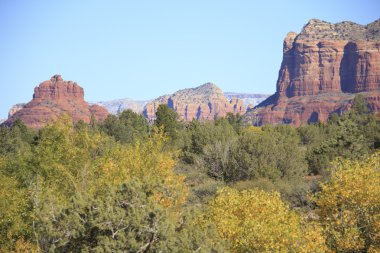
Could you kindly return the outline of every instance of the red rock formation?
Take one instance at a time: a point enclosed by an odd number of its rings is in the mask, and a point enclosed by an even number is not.
[[[214,84],[210,83],[207,83],[196,88],[180,90],[171,95],[162,96],[145,105],[144,114],[151,123],[155,118],[155,114],[159,105],[162,104],[168,104],[169,107],[173,109],[178,113],[181,120],[188,121],[194,119],[202,121],[207,120],[212,120],[216,117],[223,117],[229,112],[244,114],[247,111],[242,100],[234,98],[229,100],[225,97],[221,89]]]
[[[266,100],[253,112],[248,113],[248,118],[260,124],[273,124],[286,123],[297,125],[319,121],[325,121],[331,113],[343,111],[349,109],[355,93],[363,93],[369,102],[372,109],[376,110],[380,109],[380,19],[366,26],[362,26],[351,22],[344,22],[333,24],[318,20],[310,20],[300,34],[288,33],[284,41],[283,54],[283,60],[279,74],[276,94]]]
[[[12,124],[17,119],[21,119],[28,127],[38,128],[42,127],[56,119],[63,114],[67,114],[72,117],[74,122],[81,120],[88,123],[90,120],[92,115],[99,121],[104,120],[108,114],[107,110],[100,106],[96,105],[89,105],[84,99],[84,90],[77,83],[70,81],[64,81],[60,75],[55,75],[49,80],[42,83],[34,89],[33,99],[17,111],[9,115],[9,117],[5,124]]]

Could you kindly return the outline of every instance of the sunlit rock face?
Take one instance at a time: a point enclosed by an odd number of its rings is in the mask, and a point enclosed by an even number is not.
[[[84,90],[76,82],[70,81],[64,81],[60,75],[54,75],[51,79],[43,82],[34,89],[33,99],[28,103],[14,109],[9,115],[9,117],[4,124],[10,125],[17,119],[21,119],[27,126],[35,128],[40,128],[53,121],[63,114],[67,114],[72,118],[74,122],[81,120],[85,122],[90,122],[92,115],[97,121],[102,121],[107,117],[108,113],[106,109],[98,105],[89,105],[84,99]]]
[[[351,107],[353,97],[358,93],[362,93],[370,104],[371,109],[377,111],[380,107],[380,19],[365,26],[346,21],[334,24],[312,18],[304,27],[300,34],[292,32],[288,33],[283,44],[283,59],[279,73],[275,95],[269,98],[258,106],[257,110],[252,111],[247,114],[247,119],[258,125],[267,124],[279,124],[283,123],[297,125],[321,121],[326,121],[333,112],[341,112],[347,110]]]
[[[151,122],[155,119],[155,114],[159,105],[162,104],[166,104],[171,108],[177,112],[181,120],[186,121],[190,121],[194,119],[201,121],[212,120],[216,117],[224,117],[228,112],[244,114],[246,111],[246,107],[243,102],[243,101],[237,98],[227,99],[221,89],[212,83],[206,83],[198,87],[180,90],[170,95],[164,95],[150,102],[145,106],[144,113],[145,117]]]

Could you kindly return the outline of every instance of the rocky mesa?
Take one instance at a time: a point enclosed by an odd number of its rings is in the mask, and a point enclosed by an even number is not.
[[[89,105],[84,99],[84,90],[76,82],[70,81],[64,81],[60,75],[54,75],[51,79],[43,82],[35,88],[33,98],[29,103],[13,108],[4,124],[10,125],[17,119],[21,119],[28,127],[38,128],[42,127],[56,119],[63,114],[67,114],[72,117],[74,122],[81,120],[88,123],[93,115],[97,121],[102,121],[107,117],[108,113],[106,109],[98,105]]]
[[[171,108],[177,112],[181,120],[188,121],[195,119],[201,121],[212,120],[216,117],[223,117],[229,112],[243,114],[246,112],[246,107],[243,102],[243,101],[237,98],[227,99],[222,90],[213,83],[206,83],[198,87],[180,90],[170,95],[164,95],[146,104],[144,111],[145,116],[151,123],[155,118],[155,114],[159,105],[162,104],[166,104]]]
[[[353,97],[358,93],[362,93],[368,101],[372,110],[380,110],[380,19],[365,26],[347,21],[335,24],[312,18],[303,28],[299,34],[292,32],[288,33],[283,44],[283,59],[279,73],[275,94],[263,102],[255,109],[247,113],[247,118],[256,125],[284,123],[298,125],[320,121],[326,121],[333,112],[340,113],[350,108]]]

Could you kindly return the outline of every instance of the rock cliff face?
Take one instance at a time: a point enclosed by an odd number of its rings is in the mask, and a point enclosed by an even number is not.
[[[221,89],[212,83],[207,83],[198,87],[189,89],[185,89],[178,91],[171,95],[164,95],[150,102],[145,106],[144,113],[145,117],[151,122],[155,119],[155,114],[159,105],[162,104],[166,104],[178,113],[181,120],[188,121],[194,119],[202,121],[208,120],[212,120],[216,117],[223,117],[229,112],[244,114],[246,111],[243,101],[237,98],[233,98],[229,100],[225,97]]]
[[[280,70],[275,94],[259,105],[257,109],[248,113],[248,118],[259,124],[276,124],[285,123],[297,125],[319,121],[325,121],[331,113],[343,111],[349,109],[355,93],[363,93],[369,102],[372,110],[380,110],[380,19],[370,24],[364,26],[350,22],[344,22],[333,24],[312,18],[303,28],[300,34],[292,32],[288,33],[283,43],[283,60]]]
[[[101,121],[105,119],[108,114],[107,110],[100,106],[96,105],[89,105],[84,99],[84,90],[77,83],[70,81],[64,81],[60,75],[54,75],[50,80],[42,82],[39,86],[34,89],[33,99],[28,103],[10,112],[8,120],[4,124],[10,125],[17,119],[21,119],[28,127],[39,128],[56,119],[62,114],[66,113],[72,117],[74,122],[81,120],[89,123],[92,115],[98,120]]]
[[[12,117],[15,113],[22,109],[26,104],[24,103],[18,103],[20,104],[16,104],[11,107],[8,113],[8,118]]]

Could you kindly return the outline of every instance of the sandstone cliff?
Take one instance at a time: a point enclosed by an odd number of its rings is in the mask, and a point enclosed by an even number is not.
[[[144,113],[145,117],[151,122],[155,119],[155,114],[159,105],[162,104],[166,104],[178,113],[181,120],[188,121],[194,119],[202,121],[207,120],[212,120],[216,117],[224,117],[228,112],[244,114],[246,110],[242,100],[235,98],[228,100],[224,95],[221,89],[212,83],[207,83],[198,87],[189,89],[185,89],[175,92],[174,94],[162,96],[150,102],[145,106]]]
[[[283,43],[283,59],[279,73],[275,94],[259,105],[257,109],[248,113],[247,118],[255,124],[277,124],[284,123],[296,125],[326,120],[332,112],[341,112],[349,108],[355,93],[363,93],[369,102],[372,110],[380,110],[380,19],[370,24],[363,26],[349,21],[333,24],[312,18],[303,28],[300,34],[292,32],[288,33]]]
[[[84,99],[84,90],[77,83],[70,81],[64,81],[60,75],[54,75],[50,80],[42,82],[39,86],[34,89],[33,99],[28,103],[22,106],[15,107],[13,111],[11,109],[8,120],[3,124],[11,125],[16,119],[20,119],[29,127],[39,128],[56,119],[61,115],[65,113],[71,116],[74,122],[81,120],[89,123],[92,115],[98,120],[101,121],[105,119],[108,114],[107,110],[98,105],[89,105]]]

